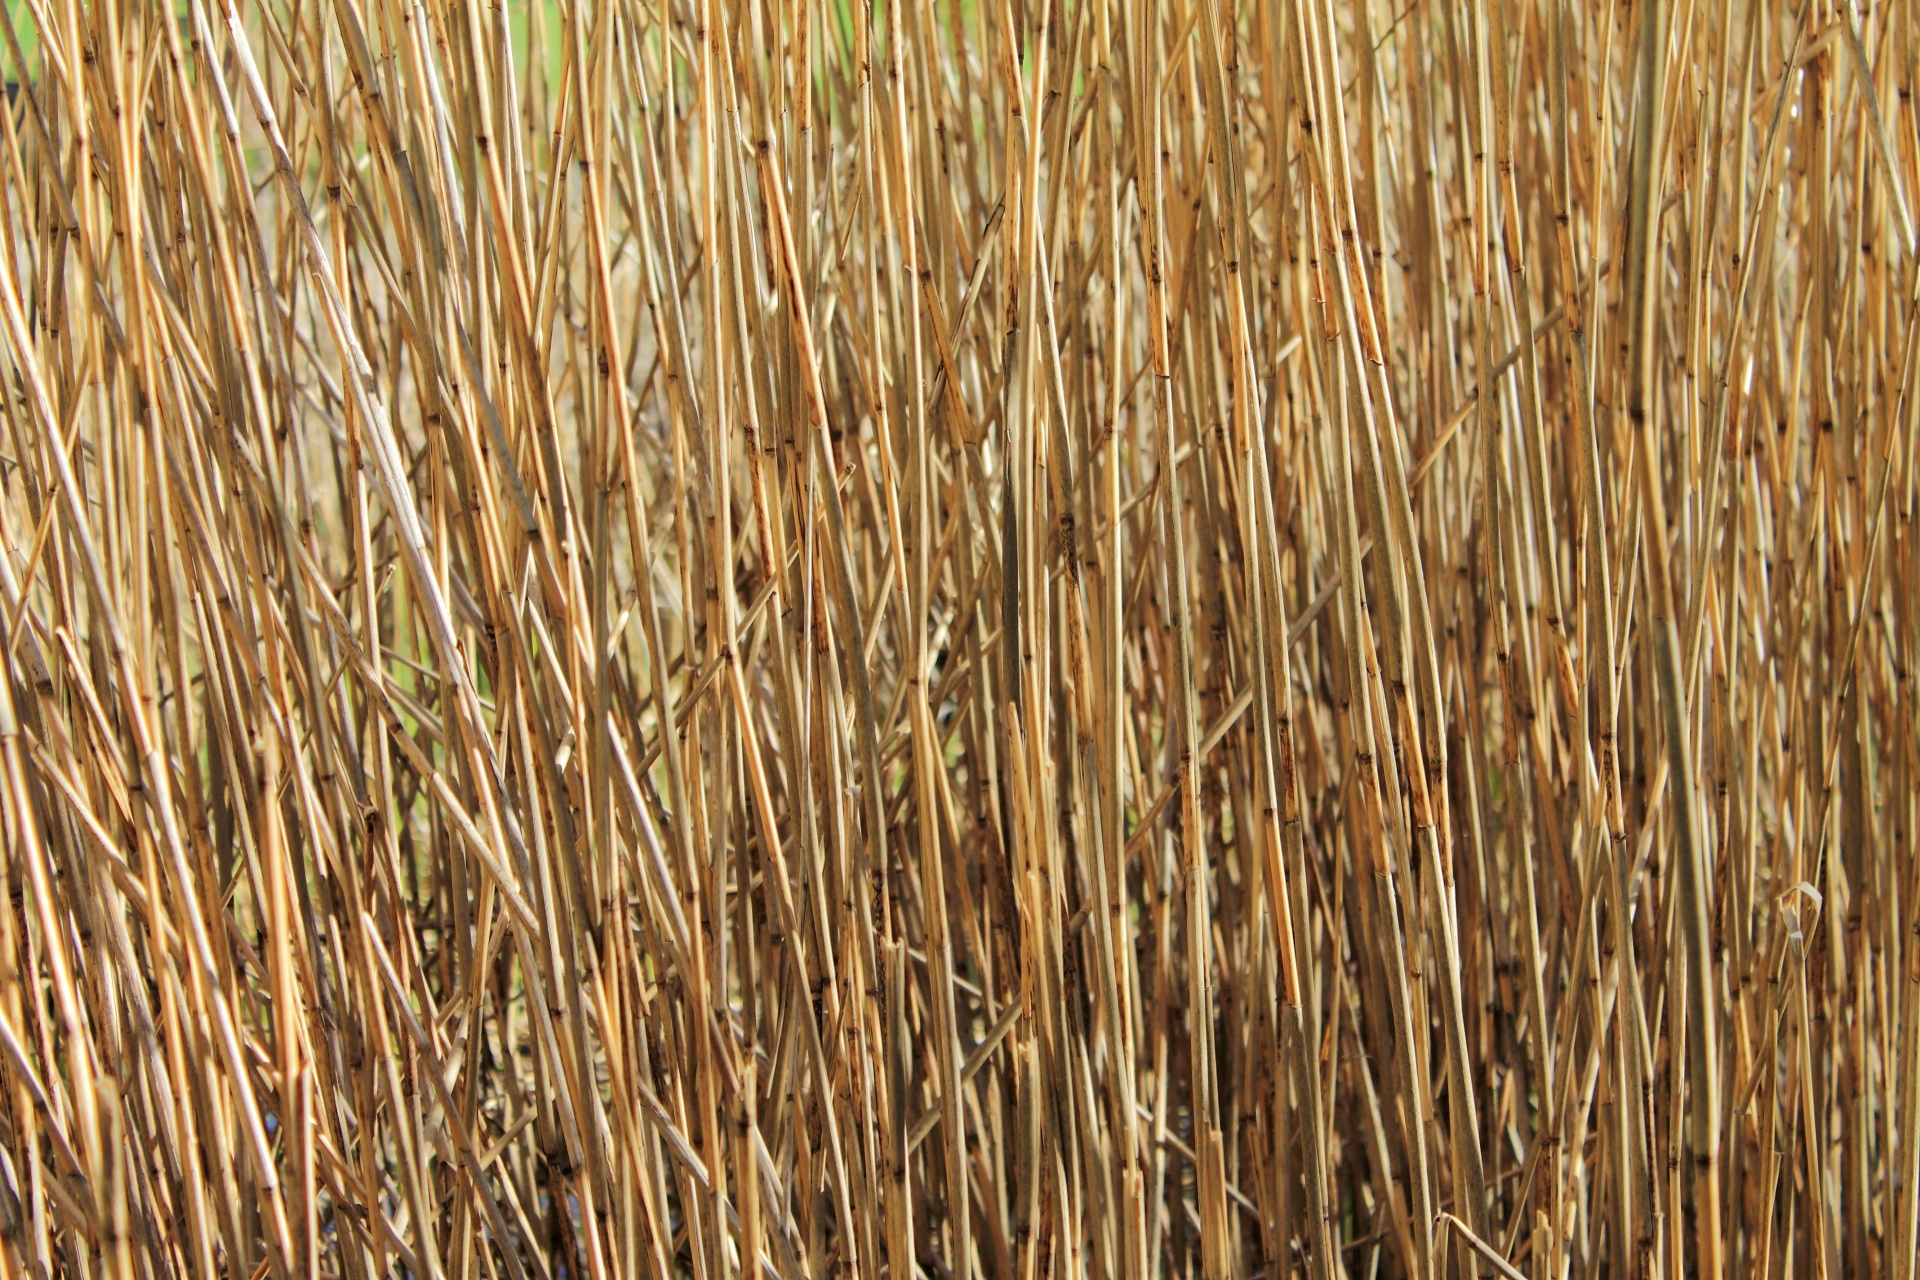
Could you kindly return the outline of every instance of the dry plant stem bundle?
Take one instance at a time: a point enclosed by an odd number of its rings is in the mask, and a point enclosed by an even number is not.
[[[1411,0],[877,0],[168,0],[8,0],[0,157],[0,1278],[913,1280],[1914,1276],[1920,1244],[1920,790],[1915,442],[1920,435],[1920,0]]]

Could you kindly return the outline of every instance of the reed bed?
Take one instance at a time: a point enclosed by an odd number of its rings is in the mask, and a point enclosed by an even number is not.
[[[1920,4],[1912,0],[1261,0],[547,0],[9,0],[0,180],[0,625],[0,1277],[496,1280],[1061,1280],[1913,1276],[1920,1167],[1920,763],[1916,709]]]

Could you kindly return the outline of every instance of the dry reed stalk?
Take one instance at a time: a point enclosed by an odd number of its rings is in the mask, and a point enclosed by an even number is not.
[[[1920,1239],[1920,921],[1915,472],[1920,425],[1920,2],[1218,1],[276,0],[8,0],[0,142],[0,1277],[947,1279],[1881,1275],[1913,1280]]]

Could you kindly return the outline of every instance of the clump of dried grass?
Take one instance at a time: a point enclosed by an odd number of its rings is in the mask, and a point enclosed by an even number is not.
[[[395,0],[20,0],[5,7],[13,94],[0,157],[0,564],[5,646],[0,692],[0,1277],[849,1278],[1914,1276],[1920,1026],[1915,749],[1916,87],[1920,22],[1913,0],[1639,0],[899,3]]]

